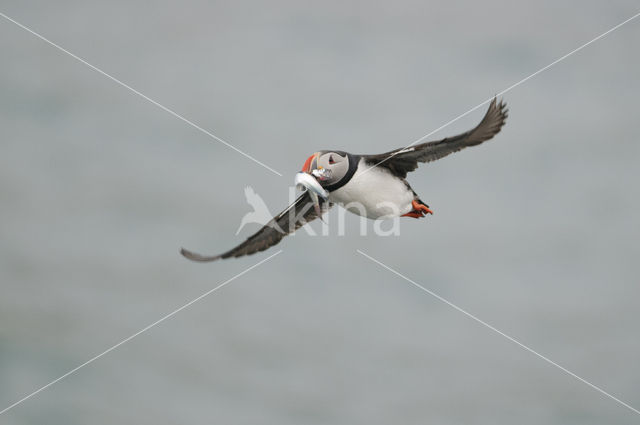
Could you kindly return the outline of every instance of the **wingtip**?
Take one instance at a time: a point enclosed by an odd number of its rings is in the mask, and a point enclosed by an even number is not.
[[[204,256],[200,254],[190,251],[184,248],[180,248],[180,254],[186,258],[192,261],[199,262],[209,262],[217,260],[221,258],[221,256]]]
[[[490,103],[490,108],[491,106],[495,107],[500,110],[504,110],[507,105],[504,99],[505,98],[500,98],[499,102],[497,96],[495,94]]]
[[[502,97],[498,103],[497,99],[497,95],[494,95],[493,99],[491,101],[489,108],[489,110],[494,109],[502,116],[503,123],[508,118],[509,114],[509,110],[506,103]]]

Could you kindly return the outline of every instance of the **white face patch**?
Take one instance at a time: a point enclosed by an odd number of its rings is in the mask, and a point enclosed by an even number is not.
[[[330,170],[328,177],[323,183],[329,185],[339,182],[347,173],[349,169],[349,160],[347,154],[342,155],[335,152],[327,152],[320,155],[317,160],[317,167],[320,168]]]

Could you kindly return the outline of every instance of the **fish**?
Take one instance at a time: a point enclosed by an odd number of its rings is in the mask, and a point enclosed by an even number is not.
[[[328,193],[320,184],[317,179],[310,174],[305,172],[298,172],[295,176],[294,182],[297,188],[307,190],[313,202],[314,209],[318,217],[322,220],[322,212],[320,207],[319,196],[326,200],[328,197]],[[327,178],[320,170],[318,178]]]
[[[311,174],[316,177],[318,181],[324,181],[328,180],[331,175],[331,171],[330,169],[326,169],[321,167],[321,168],[316,169],[312,170]]]

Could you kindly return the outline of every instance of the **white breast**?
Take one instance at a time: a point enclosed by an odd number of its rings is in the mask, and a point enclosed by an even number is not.
[[[373,219],[403,215],[412,210],[412,202],[414,195],[412,191],[403,180],[394,176],[383,167],[376,167],[372,168],[361,159],[357,169],[350,181],[345,185],[329,194],[329,201],[339,204],[349,211],[362,216]]]

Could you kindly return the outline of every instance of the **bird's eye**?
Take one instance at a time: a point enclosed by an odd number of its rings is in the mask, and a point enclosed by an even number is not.
[[[332,165],[330,164],[335,164],[335,162],[332,155],[330,155],[329,160],[329,164]]]

